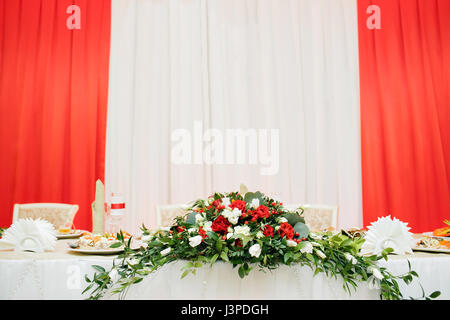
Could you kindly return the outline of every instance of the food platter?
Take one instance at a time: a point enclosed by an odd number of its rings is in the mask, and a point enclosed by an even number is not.
[[[445,253],[450,254],[450,247],[448,247],[448,241],[450,241],[450,237],[440,237],[434,236],[432,232],[422,233],[422,236],[417,239],[416,246],[412,247],[413,251],[418,251],[434,253]],[[447,245],[443,245],[443,243],[447,243]]]
[[[80,230],[71,230],[71,232],[69,233],[63,233],[57,232],[56,235],[57,239],[69,239],[78,238],[82,236],[86,231]]]

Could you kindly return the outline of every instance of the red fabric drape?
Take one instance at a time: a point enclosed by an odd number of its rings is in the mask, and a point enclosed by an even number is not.
[[[109,61],[111,0],[0,0],[0,226],[9,226],[12,221],[13,203],[44,202],[57,202],[77,204],[81,207],[74,222],[77,228],[91,229],[90,205],[95,195],[95,180],[104,178],[104,167],[107,95]],[[71,14],[66,12],[68,6],[74,4],[81,8],[81,29],[69,30],[65,23]]]
[[[365,226],[379,217],[389,214],[409,223],[413,231],[418,232],[429,231],[442,226],[442,220],[450,217],[450,11],[450,0],[358,0],[359,49],[361,109],[363,215]],[[381,10],[381,29],[370,30],[366,25],[366,21],[370,14],[366,13],[367,7],[372,4],[378,5]]]

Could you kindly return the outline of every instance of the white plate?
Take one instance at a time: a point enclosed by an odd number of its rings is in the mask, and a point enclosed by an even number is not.
[[[124,250],[123,248],[119,248],[103,249],[77,249],[69,248],[69,250],[74,252],[86,254],[97,255],[104,255],[117,254],[123,252]]]
[[[435,253],[445,253],[450,254],[450,249],[443,249],[429,248],[417,247],[413,247],[412,250],[415,251],[419,251]]]
[[[417,246],[412,248],[413,251],[419,251],[435,253],[445,253],[449,254],[450,253],[450,249],[442,249],[432,248],[428,248]],[[449,237],[445,237],[433,236],[432,232],[425,232],[427,233],[422,233],[422,235],[431,238],[435,238],[447,240],[447,241],[450,240],[450,238]],[[421,238],[418,238],[419,242],[420,240],[419,239]]]
[[[56,235],[57,239],[68,239],[77,238],[81,237],[81,236],[85,231],[80,230],[76,230],[76,232],[72,234],[62,233],[57,233]]]

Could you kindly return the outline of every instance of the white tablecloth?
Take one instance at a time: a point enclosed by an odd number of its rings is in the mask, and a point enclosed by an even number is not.
[[[343,291],[341,279],[331,279],[320,273],[312,278],[312,272],[308,267],[292,266],[283,266],[266,274],[255,269],[251,271],[248,277],[240,279],[236,270],[226,263],[218,262],[212,267],[206,266],[197,271],[197,275],[189,275],[183,279],[180,279],[184,262],[180,261],[164,266],[138,284],[132,286],[127,295],[127,299],[301,299],[379,299],[378,290],[369,290],[365,283],[361,283],[356,292],[349,296]],[[84,275],[92,276],[95,270],[91,267],[94,263],[110,269],[114,256],[81,255],[67,251],[67,241],[58,241],[57,251],[41,254],[0,251],[0,299],[82,299],[88,296],[80,294],[86,286]],[[438,254],[417,253],[406,257],[410,260],[413,269],[419,273],[421,283],[427,294],[438,289],[442,292],[441,299],[450,299],[450,255]],[[405,256],[390,256],[389,262],[381,261],[382,265],[387,267],[393,274],[400,274],[407,271],[407,261]],[[405,298],[422,296],[418,282],[414,281],[410,286],[400,285]]]

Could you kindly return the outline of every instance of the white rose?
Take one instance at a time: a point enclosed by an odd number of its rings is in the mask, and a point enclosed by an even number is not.
[[[198,236],[190,237],[189,239],[189,243],[191,247],[195,247],[199,245],[202,241],[203,240],[201,235],[196,235]]]
[[[326,258],[326,256],[321,250],[315,249],[316,254],[321,258],[324,259]]]
[[[143,242],[147,242],[151,240],[152,238],[152,236],[150,235],[143,235],[141,238],[141,239]]]
[[[212,221],[208,221],[204,223],[203,229],[207,232],[208,232],[212,231],[211,227],[212,225]]]
[[[237,224],[238,220],[242,213],[239,209],[236,208],[232,210],[224,210],[222,213],[222,214],[228,221],[234,225]]]
[[[227,209],[231,203],[230,199],[228,197],[224,197],[223,199],[222,197],[222,205],[226,207]]]
[[[346,259],[354,265],[357,263],[357,259],[352,255],[349,253],[345,253],[344,255]]]
[[[250,207],[254,209],[258,208],[260,204],[259,201],[259,199],[253,199],[251,202]]]
[[[262,231],[258,231],[256,235],[256,238],[260,239],[260,238],[264,237],[264,235]]]
[[[297,246],[297,242],[296,242],[292,240],[287,240],[287,246],[289,247],[293,247]]]
[[[195,220],[197,223],[202,221],[206,218],[200,213],[197,213],[195,216]]]
[[[313,245],[309,242],[303,242],[306,244],[299,250],[303,253],[312,253],[313,251]]]
[[[171,247],[167,248],[161,251],[160,254],[163,256],[165,256],[171,252],[171,248],[169,248]]]
[[[190,233],[196,232],[198,230],[195,228],[189,228],[187,231]]]
[[[113,269],[109,272],[109,276],[112,282],[114,283],[121,278],[120,277],[120,276],[117,270],[115,268]]]
[[[288,221],[286,218],[282,217],[281,216],[278,220],[278,221],[280,224],[285,222],[289,222]]]
[[[260,256],[261,252],[261,248],[259,244],[255,244],[253,245],[249,248],[249,252],[251,256],[258,258]]]
[[[227,237],[226,235],[227,239],[229,239],[235,234],[231,232],[227,233]]]
[[[242,226],[236,226],[234,229],[234,233],[236,234],[240,234],[245,236],[249,236],[250,234],[250,228],[246,225]]]

